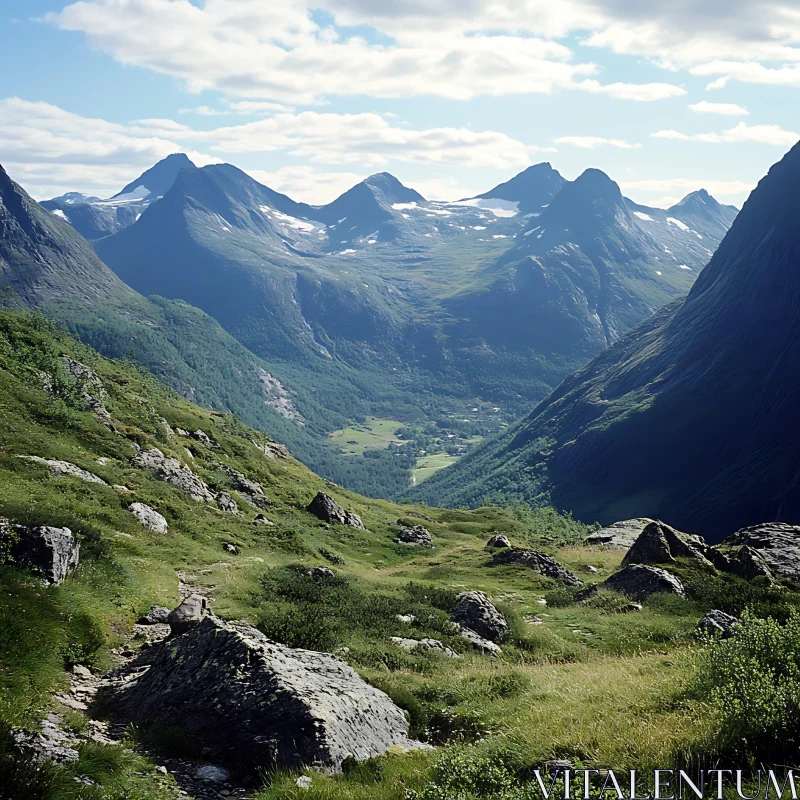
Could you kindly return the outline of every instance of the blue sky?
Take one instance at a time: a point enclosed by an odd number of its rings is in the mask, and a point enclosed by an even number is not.
[[[645,3],[623,0],[299,0],[4,0],[0,8],[0,163],[38,199],[73,189],[107,197],[168,152],[186,151],[200,164],[226,160],[301,201],[326,202],[371,172],[387,170],[429,197],[453,199],[481,192],[535,162],[548,160],[569,179],[591,166],[605,170],[638,202],[663,206],[702,186],[722,201],[740,205],[760,177],[800,136],[800,13],[794,0],[681,0]]]

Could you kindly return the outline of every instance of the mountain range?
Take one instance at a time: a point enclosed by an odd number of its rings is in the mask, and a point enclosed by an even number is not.
[[[298,203],[225,163],[198,168],[178,153],[160,162],[107,201],[70,194],[37,205],[27,198],[27,217],[48,221],[28,231],[28,241],[14,249],[17,274],[28,269],[20,254],[40,251],[51,228],[60,242],[71,226],[92,241],[101,263],[79,236],[37,259],[63,278],[53,299],[40,290],[26,297],[20,273],[8,279],[27,305],[41,306],[106,355],[134,354],[188,397],[241,414],[251,424],[269,428],[315,470],[367,493],[390,496],[404,489],[423,439],[400,450],[369,453],[372,462],[342,453],[328,441],[328,433],[369,417],[434,427],[445,436],[490,435],[528,411],[564,378],[661,306],[687,292],[737,213],[699,191],[667,211],[635,205],[605,173],[593,169],[568,182],[548,164],[538,164],[482,195],[454,202],[430,201],[386,173],[371,176],[324,207]],[[202,342],[210,342],[215,374],[207,376],[195,350]],[[84,292],[103,293],[103,315],[98,317]],[[233,390],[220,370],[230,358]],[[471,416],[483,403],[492,407],[492,415]],[[4,234],[3,246],[16,247]]]
[[[513,497],[538,504],[547,499],[585,519],[608,523],[628,517],[658,517],[683,530],[700,530],[713,538],[764,520],[796,520],[800,514],[800,456],[792,435],[800,409],[800,395],[796,377],[800,368],[800,205],[796,197],[800,178],[800,148],[797,144],[760,182],[685,300],[667,305],[562,383],[550,397],[498,439],[488,442],[458,464],[417,488],[417,497],[457,504],[479,504],[488,498]],[[701,211],[710,208],[706,198],[700,195],[683,202]]]

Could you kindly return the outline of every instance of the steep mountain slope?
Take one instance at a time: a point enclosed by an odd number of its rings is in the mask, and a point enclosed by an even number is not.
[[[549,203],[562,187],[566,181],[547,161],[529,167],[509,180],[496,186],[492,189],[471,199],[476,200],[490,200],[494,199],[517,203],[518,210],[522,213],[528,213],[538,211]]]
[[[87,240],[95,241],[115,233],[133,224],[149,204],[167,192],[182,169],[195,167],[186,154],[173,154],[159,162],[108,200],[87,196],[75,191],[41,203],[44,208],[68,222]]]
[[[800,368],[800,208],[796,191],[800,181],[800,144],[762,179],[685,301],[664,308],[561,385],[556,392],[502,438],[489,443],[459,465],[423,485],[418,491],[421,498],[474,503],[484,497],[504,494],[536,502],[546,496],[583,519],[597,519],[605,523],[621,518],[647,515],[663,518],[683,530],[697,530],[718,537],[759,520],[800,521],[800,454],[791,435],[800,409],[797,375]]]

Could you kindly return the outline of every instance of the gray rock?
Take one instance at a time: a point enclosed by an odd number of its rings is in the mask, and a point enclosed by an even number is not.
[[[706,555],[710,548],[700,536],[682,533],[659,521],[653,521],[647,525],[626,554],[622,562],[623,567],[632,564],[664,564],[677,563],[677,558],[685,558],[703,564],[711,564]]]
[[[732,636],[734,627],[738,624],[739,620],[735,617],[719,610],[715,609],[704,616],[699,622],[697,628],[700,633],[707,635],[717,635],[723,638],[728,638]]]
[[[336,576],[333,570],[327,567],[321,566],[317,566],[310,569],[308,573],[314,580],[333,580]]]
[[[274,459],[276,458],[287,459],[291,456],[290,451],[283,445],[274,442],[260,443],[253,441],[254,446],[265,455],[269,458]]]
[[[336,523],[353,527],[364,530],[366,529],[360,517],[352,512],[346,511],[332,498],[323,492],[318,493],[306,509],[322,521]]]
[[[177,434],[183,437],[189,437],[190,433],[184,429],[183,429],[179,427],[175,429],[175,430]]]
[[[592,534],[585,540],[587,544],[604,546],[612,548],[627,549],[632,546],[647,525],[655,521],[648,518],[636,518],[628,520],[619,521]]]
[[[138,619],[137,624],[144,625],[169,624],[170,609],[162,606],[152,605],[147,613]]]
[[[70,529],[46,526],[30,527],[11,523],[6,519],[0,518],[0,544],[5,542],[12,558],[21,566],[40,575],[50,584],[60,585],[79,564],[80,546]]]
[[[475,632],[480,636],[493,642],[501,641],[508,632],[508,625],[504,617],[481,591],[468,591],[458,595],[456,607],[451,618],[457,623]]]
[[[239,555],[240,551],[239,547],[232,543],[228,542],[223,542],[222,547],[224,551],[232,555]]]
[[[15,748],[23,758],[39,763],[49,761],[56,763],[65,763],[74,762],[79,759],[79,754],[74,746],[76,742],[74,738],[60,728],[61,719],[59,715],[51,713],[41,724],[38,732],[30,732],[19,730],[14,731],[13,736]]]
[[[89,367],[63,354],[59,360],[64,369],[72,390],[77,389],[82,399],[85,409],[95,414],[102,423],[111,428],[111,416],[104,404],[108,401],[108,394],[99,376]],[[59,393],[53,381],[53,377],[46,374],[43,378],[43,388],[54,395]]]
[[[200,623],[210,612],[207,598],[197,594],[193,594],[183,600],[181,604],[170,612],[167,619],[172,635],[177,636],[184,634]]]
[[[198,429],[191,433],[191,437],[205,445],[210,447],[215,445],[212,439],[201,429]]]
[[[155,448],[137,453],[132,460],[134,466],[148,470],[159,479],[187,493],[193,500],[205,502],[213,502],[216,498],[207,485],[187,467],[174,458],[168,457],[159,449]]]
[[[96,475],[69,462],[56,460],[50,460],[35,456],[20,455],[19,458],[47,466],[52,476],[65,476],[74,477],[87,482],[102,485],[108,485],[105,481]]]
[[[420,650],[424,651],[429,650],[441,653],[449,658],[459,658],[458,654],[438,640],[427,637],[419,640],[400,637],[390,637],[390,641],[403,649],[410,650]]]
[[[234,489],[246,496],[255,505],[259,507],[265,508],[273,504],[271,499],[267,497],[263,490],[261,484],[248,478],[242,473],[228,466],[222,466],[223,470],[232,478],[232,484]]]
[[[633,564],[610,576],[605,582],[588,587],[577,594],[576,599],[583,600],[595,593],[600,587],[611,589],[622,593],[635,600],[643,600],[655,593],[671,593],[682,597],[686,595],[683,583],[675,576],[661,568],[647,565]]]
[[[239,510],[238,506],[234,498],[230,495],[224,492],[220,492],[217,496],[216,500],[218,508],[223,511],[229,513],[238,514]]]
[[[493,548],[510,548],[511,544],[508,538],[503,535],[498,534],[491,537],[487,542],[486,546]]]
[[[394,541],[396,543],[422,547],[432,549],[434,546],[431,533],[428,529],[420,525],[416,525],[411,527],[402,527]]]
[[[264,514],[259,514],[253,519],[254,524],[266,526],[274,526],[274,523],[267,518]]]
[[[331,654],[289,648],[270,641],[258,630],[249,626],[230,624],[210,615],[183,636],[168,640],[154,656],[151,668],[137,678],[111,690],[106,698],[113,713],[139,726],[162,722],[180,726],[202,742],[219,748],[219,758],[256,769],[309,767],[336,773],[349,755],[360,761],[381,754],[392,748],[414,749],[426,747],[408,739],[409,724],[402,710],[384,693],[364,682],[353,669]]]
[[[231,777],[231,773],[225,768],[214,765],[204,765],[197,770],[196,777],[200,780],[206,782],[226,783],[230,781]]]
[[[723,553],[737,547],[748,547],[764,560],[773,576],[800,583],[800,527],[778,522],[757,525],[742,529],[726,539],[718,546]]]
[[[159,513],[149,506],[145,504],[136,502],[130,505],[129,510],[139,521],[143,527],[160,534],[168,534],[168,524],[166,519]]]
[[[464,626],[460,626],[460,636],[468,641],[476,649],[485,654],[495,657],[501,655],[502,649],[498,644],[483,637],[474,631]]]
[[[545,576],[561,582],[570,586],[581,586],[582,582],[554,559],[538,551],[516,548],[501,550],[493,556],[492,563],[496,565],[513,564],[522,564]]]

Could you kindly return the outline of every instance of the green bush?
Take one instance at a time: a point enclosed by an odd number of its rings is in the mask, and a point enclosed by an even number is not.
[[[772,618],[761,619],[746,610],[732,638],[715,640],[711,643],[700,673],[699,688],[709,699],[717,715],[716,745],[720,751],[753,761],[763,758],[774,764],[780,759],[795,757],[800,745],[800,613],[793,611],[784,625]]]

